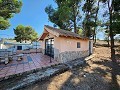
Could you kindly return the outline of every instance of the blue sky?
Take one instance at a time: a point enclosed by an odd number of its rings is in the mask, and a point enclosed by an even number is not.
[[[52,27],[52,23],[48,22],[48,17],[44,10],[47,5],[52,4],[55,8],[56,6],[56,5],[53,0],[21,0],[23,1],[23,5],[20,13],[14,15],[14,17],[10,19],[11,27],[9,27],[9,29],[1,31],[0,29],[0,37],[5,37],[10,38],[15,36],[14,33],[13,28],[14,28],[20,24],[27,26],[28,25],[32,26],[38,34],[39,36],[43,31],[44,25],[51,25]]]
[[[22,0],[23,4],[22,8],[20,13],[14,15],[14,17],[10,19],[11,27],[10,25],[9,29],[5,30],[1,31],[3,30],[0,30],[0,37],[13,38],[14,38],[15,35],[14,34],[13,28],[14,28],[20,24],[27,26],[32,26],[38,34],[40,37],[40,34],[42,34],[44,27],[44,25],[48,25],[53,26],[53,24],[52,23],[48,21],[48,17],[44,10],[47,5],[52,4],[52,5],[54,8],[57,7],[55,3],[54,4],[54,0],[28,0],[30,1],[26,0]],[[103,33],[98,33],[97,37],[102,38],[103,38],[104,34],[103,36]]]

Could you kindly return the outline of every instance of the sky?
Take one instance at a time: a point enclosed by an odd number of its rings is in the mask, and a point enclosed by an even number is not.
[[[42,34],[44,27],[44,25],[48,25],[53,26],[53,22],[52,24],[48,19],[48,16],[45,11],[45,7],[51,4],[52,4],[52,5],[55,9],[57,6],[55,2],[54,4],[54,0],[22,0],[23,4],[22,9],[21,7],[21,12],[17,14],[13,15],[15,16],[11,18],[10,21],[11,27],[10,25],[9,29],[5,30],[0,30],[0,37],[3,38],[14,38],[15,34],[14,33],[13,28],[15,28],[19,25],[29,26],[33,27],[33,29],[37,32],[39,36]],[[102,39],[104,37],[103,33],[98,33],[97,38]]]
[[[40,35],[43,31],[44,27],[44,25],[47,25],[45,24],[53,26],[54,25],[50,22],[48,22],[48,17],[44,10],[47,5],[52,4],[53,7],[56,7],[56,5],[53,0],[22,0],[23,4],[22,9],[21,7],[21,11],[20,13],[13,15],[15,16],[11,18],[10,21],[11,27],[10,25],[9,29],[5,30],[0,30],[0,37],[13,38],[15,36],[14,33],[13,28],[15,28],[20,24],[24,25],[25,26],[32,26],[38,34],[40,37]]]

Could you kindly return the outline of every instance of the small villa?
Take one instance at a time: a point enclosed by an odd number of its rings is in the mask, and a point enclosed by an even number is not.
[[[49,56],[53,57],[55,61],[56,60],[60,62],[61,63],[62,63],[73,60],[83,57],[90,55],[92,53],[93,45],[92,40],[87,39],[89,38],[84,37],[72,32],[64,30],[51,27],[47,25],[44,26],[44,31],[42,35],[41,35],[39,39],[41,42],[42,53]]]

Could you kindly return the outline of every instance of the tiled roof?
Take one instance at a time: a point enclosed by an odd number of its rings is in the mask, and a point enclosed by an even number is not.
[[[80,36],[80,35],[70,31],[68,31],[61,29],[50,27],[52,26],[45,25],[46,29],[47,27],[48,29],[56,32],[59,33],[59,36],[71,37],[80,38],[85,38],[87,37]]]
[[[49,33],[51,31],[53,35],[57,34],[58,37],[68,37],[82,39],[88,39],[88,38],[81,36],[80,35],[73,32],[61,29],[56,28],[46,25],[44,27],[45,31],[46,29]],[[44,38],[47,34],[48,33],[43,33],[39,39],[39,40],[43,40]]]

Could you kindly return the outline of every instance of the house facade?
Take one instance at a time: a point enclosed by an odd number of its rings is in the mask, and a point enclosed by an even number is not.
[[[59,29],[55,28],[45,25],[43,34],[41,35],[39,39],[41,42],[42,53],[48,55],[52,57],[56,60],[57,60],[61,63],[62,63],[73,60],[83,57],[87,56],[92,53],[92,49],[93,45],[92,46],[92,41],[87,38],[83,37],[81,37],[81,36],[77,34],[72,32]]]

